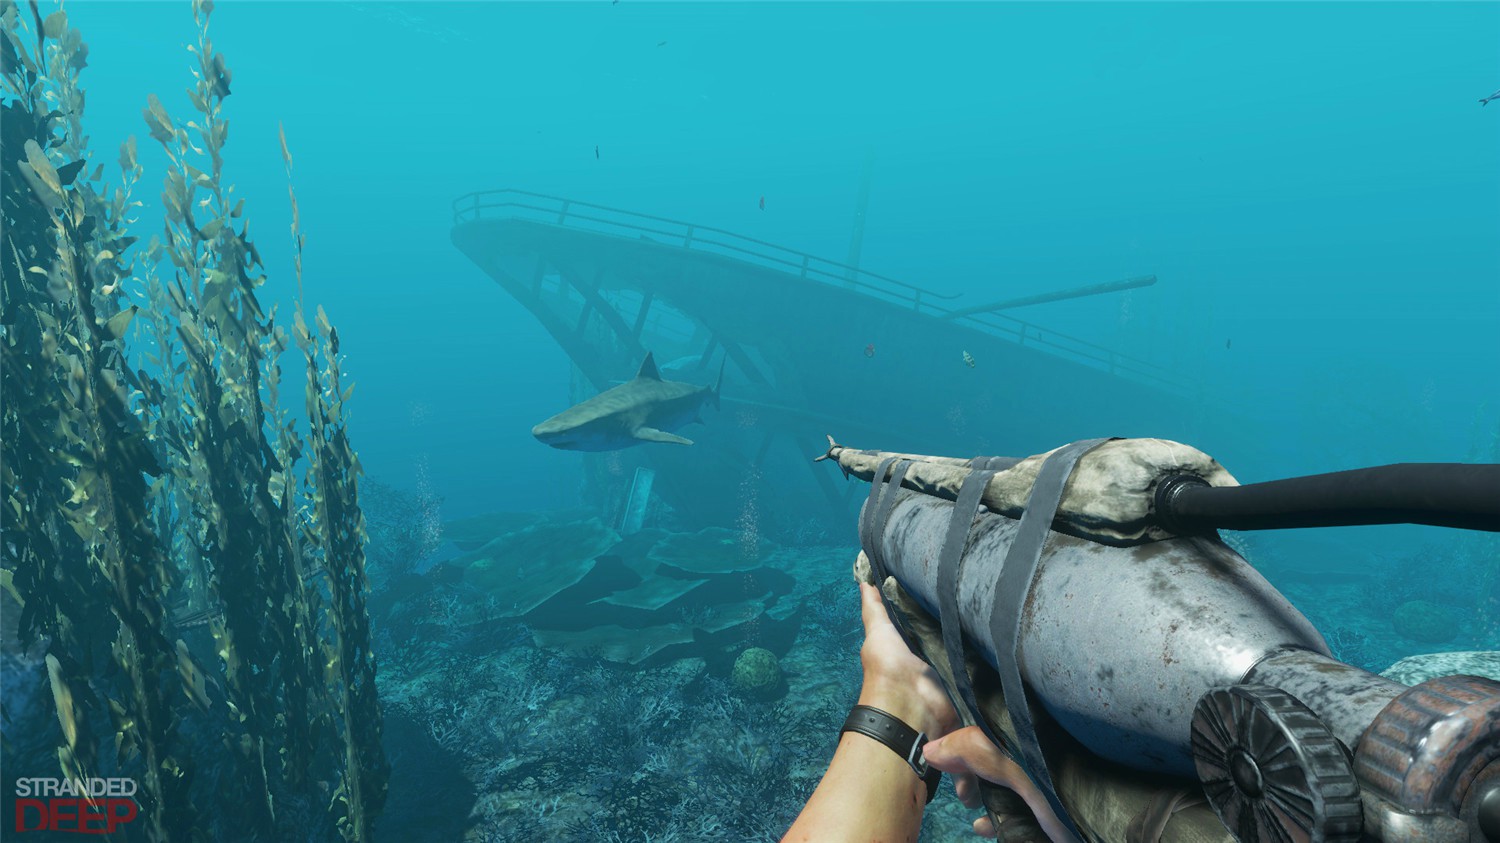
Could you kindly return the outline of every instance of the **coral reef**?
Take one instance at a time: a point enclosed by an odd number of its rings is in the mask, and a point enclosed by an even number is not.
[[[1457,613],[1453,607],[1424,600],[1410,600],[1398,606],[1392,618],[1392,623],[1396,631],[1404,637],[1417,642],[1432,644],[1443,644],[1451,641],[1459,634],[1459,623]]]
[[[561,591],[579,582],[594,566],[594,560],[619,541],[619,536],[596,518],[581,522],[537,524],[518,531],[502,534],[471,553],[453,560],[452,564],[464,567],[464,580],[481,591],[505,595],[513,604],[503,612],[523,616]]]
[[[653,545],[647,555],[653,562],[692,574],[718,574],[748,571],[760,567],[762,557],[770,547],[769,542],[755,537],[747,537],[732,530],[710,527],[695,533],[677,533],[669,534]]]
[[[603,658],[621,664],[661,663],[691,655],[733,660],[749,636],[771,650],[785,651],[801,622],[800,609],[813,592],[791,558],[765,541],[747,542],[738,533],[714,528],[686,535],[648,528],[623,539],[595,517],[564,521],[567,513],[524,518],[508,514],[478,516],[459,524],[457,532],[472,549],[439,566],[458,573],[459,587],[444,590],[439,600],[408,594],[392,612],[391,621],[402,627],[429,623],[445,629],[482,627],[509,618],[523,619],[537,644],[567,656]],[[485,531],[499,527],[503,533],[486,536]]]
[[[1460,674],[1480,676],[1500,681],[1500,651],[1459,651],[1411,656],[1401,659],[1382,672],[1383,676],[1411,686],[1436,677]]]
[[[1310,553],[1288,558],[1261,554],[1252,560],[1321,631],[1336,657],[1374,672],[1435,643],[1464,650],[1491,647],[1500,629],[1500,603],[1489,596],[1500,540],[1491,534],[1457,531],[1442,534],[1440,540],[1416,551],[1403,550],[1378,554],[1332,566],[1325,555]],[[1402,611],[1397,621],[1398,609],[1409,602],[1418,604]],[[1420,609],[1423,603],[1437,608]]]
[[[1325,640],[1335,658],[1348,664],[1368,670],[1374,670],[1377,665],[1372,659],[1368,637],[1346,626],[1337,626],[1325,635]]]
[[[1494,536],[1454,533],[1418,552],[1378,561],[1373,572],[1361,592],[1361,597],[1371,609],[1387,615],[1407,601],[1425,601],[1469,609],[1481,609],[1487,592],[1487,581],[1500,548]]]
[[[403,734],[392,752],[431,754],[441,747],[456,764],[473,791],[462,836],[467,841],[676,841],[696,843],[779,839],[816,785],[838,741],[838,726],[859,694],[858,595],[847,574],[853,550],[777,548],[773,555],[808,581],[808,588],[841,608],[823,613],[823,623],[805,625],[778,665],[785,693],[774,700],[736,689],[730,662],[716,670],[709,650],[690,642],[679,651],[687,656],[628,665],[608,660],[606,652],[567,654],[532,643],[532,630],[513,619],[498,618],[486,625],[469,627],[465,636],[432,639],[412,648],[386,641],[379,682],[391,721],[424,726],[422,735]],[[963,839],[974,817],[946,790],[928,811],[923,839]],[[610,551],[641,558],[649,548],[631,547],[629,538]],[[747,652],[744,628],[733,653]],[[638,632],[622,630],[614,641],[625,642]]]
[[[860,674],[856,639],[860,626],[857,593],[847,578],[851,549],[777,547],[756,543],[756,565],[742,565],[742,543],[719,531],[697,536],[650,529],[621,540],[597,558],[588,574],[523,617],[475,621],[462,608],[475,598],[456,565],[440,565],[422,579],[429,593],[405,595],[394,616],[428,615],[421,641],[380,638],[382,697],[393,721],[425,727],[419,736],[404,732],[393,754],[447,752],[473,790],[463,837],[467,840],[737,841],[778,839],[803,805],[837,744],[837,726],[857,695]],[[776,695],[768,696],[737,690],[733,677],[735,657],[759,647],[766,652],[746,660],[779,661]],[[969,813],[949,795],[934,805],[927,822],[932,839],[954,839],[968,833]],[[796,636],[778,652],[762,643],[776,626],[773,614],[817,616],[818,623],[787,627]],[[514,533],[542,523],[568,523],[576,512],[523,519],[475,519]],[[745,611],[715,634],[719,615]],[[679,552],[691,547],[708,549],[701,560]],[[501,537],[470,534],[481,547]],[[604,617],[640,626],[600,625]],[[803,608],[815,596],[831,605]],[[445,616],[461,624],[449,630]]]
[[[360,485],[360,504],[365,517],[368,540],[366,551],[367,572],[373,590],[381,590],[394,581],[419,572],[423,564],[438,550],[445,538],[438,513],[442,500],[428,491],[409,493],[366,476]]]
[[[477,550],[492,539],[532,526],[546,522],[568,522],[584,520],[595,516],[593,509],[574,509],[550,513],[536,512],[495,512],[444,522],[441,531],[444,539],[451,542],[461,550],[468,551]]]

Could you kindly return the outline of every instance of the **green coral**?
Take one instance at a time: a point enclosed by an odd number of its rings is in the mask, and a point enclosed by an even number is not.
[[[1399,605],[1393,616],[1393,625],[1398,633],[1411,640],[1424,643],[1441,644],[1451,641],[1460,633],[1458,615],[1452,607],[1423,600],[1413,600]]]
[[[752,647],[740,654],[735,661],[732,670],[732,682],[735,687],[746,694],[757,696],[768,696],[781,685],[782,677],[779,663],[774,653],[762,648]]]

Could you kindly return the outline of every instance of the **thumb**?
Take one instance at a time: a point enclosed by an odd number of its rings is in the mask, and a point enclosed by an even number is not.
[[[931,767],[953,774],[971,773],[987,781],[1008,788],[1022,797],[1051,841],[1071,839],[1072,834],[1057,816],[1047,801],[1019,765],[991,741],[978,726],[969,726],[924,745],[923,756]],[[993,829],[977,822],[975,828],[982,836],[992,836]]]
[[[960,745],[965,741],[967,731],[976,731],[978,727],[966,727],[954,731],[940,738],[930,741],[923,746],[922,753],[928,765],[949,773],[958,774],[975,772],[970,766]]]
[[[930,766],[952,774],[972,773],[988,781],[1014,788],[1027,778],[1018,765],[995,746],[978,726],[967,726],[923,746],[923,755]]]
[[[882,621],[888,621],[883,601],[879,590],[874,586],[860,582],[861,600],[861,614],[864,627],[868,636],[873,624],[877,625]]]

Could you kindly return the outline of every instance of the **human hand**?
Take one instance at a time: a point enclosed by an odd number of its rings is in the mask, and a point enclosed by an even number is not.
[[[911,651],[889,618],[878,590],[873,586],[861,583],[861,610],[866,636],[860,654],[865,678],[858,703],[885,710],[931,738],[945,735],[959,724],[958,715],[933,669]]]
[[[1045,798],[1020,766],[991,741],[979,726],[969,726],[952,732],[926,744],[923,749],[923,755],[930,766],[953,776],[958,797],[964,805],[972,809],[983,806],[976,777],[1008,788],[1020,795],[1035,815],[1043,831],[1054,841],[1065,841],[1071,838]],[[995,838],[997,834],[993,823],[987,815],[974,821],[974,830],[980,837]]]

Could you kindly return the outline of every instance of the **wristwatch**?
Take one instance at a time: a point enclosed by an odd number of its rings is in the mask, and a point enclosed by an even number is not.
[[[880,709],[864,705],[854,705],[840,732],[854,732],[868,736],[885,745],[905,760],[915,773],[926,782],[928,791],[927,803],[935,798],[942,775],[941,771],[928,766],[922,755],[922,746],[928,741],[925,733],[916,731],[898,718]]]

